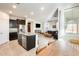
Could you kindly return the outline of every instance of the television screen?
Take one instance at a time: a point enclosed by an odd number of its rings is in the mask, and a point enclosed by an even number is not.
[[[40,24],[36,24],[36,28],[40,28]]]

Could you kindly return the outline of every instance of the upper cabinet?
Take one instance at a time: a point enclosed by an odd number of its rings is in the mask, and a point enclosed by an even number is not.
[[[23,20],[17,19],[18,23],[18,24],[25,25],[25,20]]]

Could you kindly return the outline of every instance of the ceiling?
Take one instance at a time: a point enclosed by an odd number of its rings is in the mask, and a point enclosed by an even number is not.
[[[69,6],[74,5],[70,3],[61,3],[63,4],[59,3],[18,3],[20,4],[13,3],[0,3],[0,10],[9,14],[10,9],[12,11],[12,15],[24,17],[27,16],[28,18],[32,18],[36,20],[41,20],[42,21],[46,19],[47,19],[48,16],[51,16],[54,11],[59,7],[64,7],[62,8]],[[16,9],[14,9],[13,10],[12,5],[15,5],[16,4]],[[44,7],[44,9],[42,12],[41,9],[39,8]],[[34,12],[34,14],[32,15],[29,13]]]

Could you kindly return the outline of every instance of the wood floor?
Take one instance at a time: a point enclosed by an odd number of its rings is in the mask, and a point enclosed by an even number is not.
[[[31,56],[31,55],[35,56],[36,54],[36,50],[34,49],[29,50],[31,51],[27,51],[22,47],[18,44],[17,40],[13,40],[13,41],[8,42],[0,46],[0,56]]]
[[[51,44],[36,55],[40,56],[79,56],[79,46],[69,43],[71,42],[65,41],[57,41]]]
[[[46,47],[40,51],[40,52],[36,54],[36,49],[29,50],[31,51],[29,52],[27,51],[18,44],[17,40],[11,41],[2,45],[0,45],[0,56],[28,56],[26,55],[31,56],[31,55],[36,56],[36,55],[39,56],[79,56],[79,45],[75,45],[71,43],[67,40],[63,40],[65,39],[61,40],[62,41],[58,40],[51,43]],[[50,39],[50,38],[49,37],[49,39]]]

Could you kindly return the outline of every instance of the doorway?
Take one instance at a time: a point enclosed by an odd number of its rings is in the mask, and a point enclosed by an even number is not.
[[[31,32],[31,23],[29,21],[28,26],[28,32]]]

